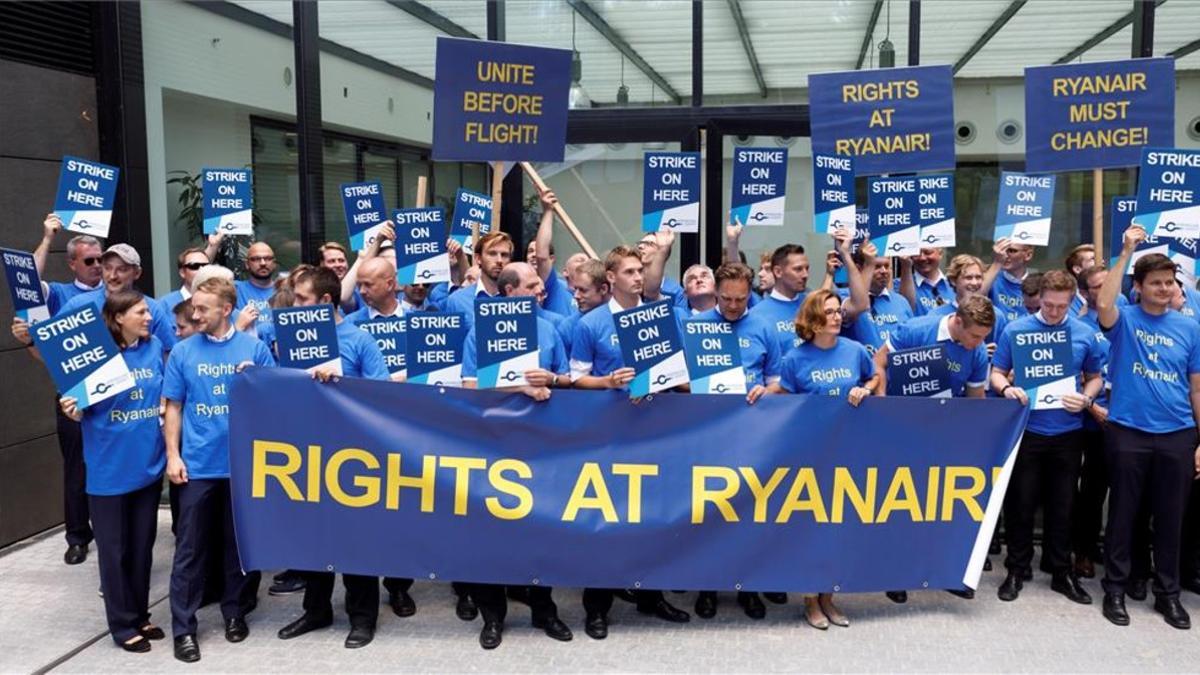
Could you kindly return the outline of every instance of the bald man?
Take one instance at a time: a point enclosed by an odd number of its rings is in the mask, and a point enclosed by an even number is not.
[[[269,301],[274,292],[273,278],[278,265],[272,247],[264,242],[255,242],[248,248],[245,266],[250,278],[235,282],[237,298],[236,310],[248,316],[255,316],[257,325],[269,324],[271,320]]]

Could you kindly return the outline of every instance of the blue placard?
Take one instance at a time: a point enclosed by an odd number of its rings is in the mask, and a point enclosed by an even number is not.
[[[1112,254],[1109,259],[1109,268],[1117,264],[1123,245],[1124,234],[1131,224],[1136,210],[1137,200],[1135,196],[1119,196],[1113,198],[1110,208],[1110,244]],[[1137,248],[1133,256],[1138,256],[1139,251],[1158,245],[1156,237],[1148,236]],[[1132,274],[1132,259],[1125,274]]]
[[[1012,337],[1012,354],[1015,385],[1025,390],[1033,410],[1063,409],[1062,394],[1076,393],[1079,371],[1073,367],[1073,355],[1069,325],[1054,329],[1022,331],[1014,333]]]
[[[387,218],[387,214],[382,184],[378,180],[360,183],[347,183],[340,186],[351,249],[355,251],[362,251],[371,246]]]
[[[407,315],[407,337],[406,354],[407,382],[432,385],[461,386],[461,371],[465,338],[468,330],[462,313],[423,312],[412,312]]]
[[[534,297],[490,297],[476,296],[475,301],[475,342],[477,361],[477,388],[490,388],[526,385],[525,372],[539,367],[538,325]]]
[[[786,148],[739,148],[734,148],[731,206],[732,217],[745,226],[782,226],[784,222],[788,152]]]
[[[1144,149],[1138,176],[1138,190],[1137,211],[1132,223],[1143,226],[1148,235],[1159,237],[1195,239],[1200,236],[1200,150],[1166,149]]]
[[[560,162],[564,159],[570,80],[571,54],[568,50],[510,44],[501,42],[439,37],[437,41],[433,117],[433,160],[438,161],[531,161]]]
[[[460,244],[465,255],[474,255],[473,246],[474,228],[478,227],[478,236],[481,237],[490,232],[492,219],[492,200],[489,196],[460,188],[457,192],[453,217],[450,232],[450,238]]]
[[[1179,267],[1180,272],[1188,283],[1193,286],[1200,271],[1200,252],[1197,251],[1199,239],[1170,238],[1148,235],[1136,248],[1132,255],[1125,271],[1125,275],[1131,275],[1134,265],[1139,258],[1152,253],[1165,255],[1172,259]],[[1131,195],[1112,199],[1110,220],[1111,224],[1110,238],[1113,255],[1109,259],[1109,267],[1116,266],[1122,246],[1124,233],[1132,223],[1133,217],[1136,212],[1137,199]]]
[[[854,219],[856,224],[856,228],[854,237],[851,241],[851,249],[852,253],[857,252],[870,237],[870,219],[869,212],[865,209],[858,209],[855,213]],[[846,270],[844,266],[840,266],[835,271],[834,280],[835,286],[844,287],[848,284],[848,279]]]
[[[994,232],[994,242],[1006,237],[1015,243],[1037,246],[1048,246],[1056,177],[1052,175],[1035,176],[1014,172],[1002,172]]]
[[[635,378],[630,384],[630,397],[640,397],[689,382],[687,363],[676,317],[670,299],[664,299],[613,314],[613,319],[625,365],[635,370]]]
[[[868,182],[870,225],[871,239],[881,256],[909,256],[918,254],[920,247],[920,230],[916,216],[918,206],[917,189],[917,178],[909,177],[870,178]]]
[[[98,307],[88,304],[73,311],[39,323],[31,328],[30,332],[42,358],[59,391],[65,397],[74,397],[80,410],[135,387],[134,378],[103,320]]]
[[[812,151],[818,154],[850,155],[856,158],[856,170],[859,175],[870,175],[953,169],[955,165],[952,72],[950,66],[918,67],[852,71],[809,75]]]
[[[691,319],[683,322],[683,340],[692,394],[746,394],[746,376],[742,363],[740,347],[731,322]]]
[[[917,223],[920,228],[920,247],[937,247],[946,248],[956,246],[954,187],[954,173],[917,176]]]
[[[680,233],[695,233],[699,231],[700,208],[701,165],[699,152],[646,152],[644,159],[644,186],[642,216],[642,232],[655,232],[668,229]]]
[[[952,397],[953,393],[947,356],[943,344],[889,352],[887,370],[887,396],[913,396],[947,398]]]
[[[333,306],[329,304],[302,307],[274,308],[272,314],[280,366],[305,370],[311,372],[320,367],[337,375],[343,374]]]
[[[438,207],[395,210],[392,217],[396,238],[395,244],[396,254],[397,280],[398,284],[410,284],[419,283],[430,284],[450,281],[449,257],[446,252],[446,233],[443,208]]]
[[[66,230],[107,239],[114,205],[119,171],[116,167],[71,156],[65,156],[62,161],[59,182],[54,207],[55,214],[59,216]]]
[[[202,173],[203,182],[202,191],[204,230],[205,234],[223,233],[229,235],[253,235],[252,175],[250,169],[238,168],[203,168]]]
[[[33,255],[29,253],[0,247],[0,259],[3,263],[11,297],[15,316],[31,324],[51,318]]]
[[[856,229],[855,207],[856,197],[854,158],[847,156],[814,154],[813,159],[814,210],[814,222],[815,232],[824,234],[839,227],[851,227]]]
[[[404,375],[406,371],[406,351],[407,347],[406,332],[406,316],[394,315],[392,316],[379,316],[357,325],[362,329],[373,336],[384,358],[386,367],[391,375]]]
[[[1174,145],[1175,77],[1174,58],[1157,58],[1034,67],[1025,68],[1026,169],[1031,172],[1057,172],[1138,165],[1142,147]]]

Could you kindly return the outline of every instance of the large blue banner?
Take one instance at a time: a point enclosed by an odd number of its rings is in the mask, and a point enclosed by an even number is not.
[[[540,404],[521,394],[428,387],[347,378],[323,385],[296,371],[256,368],[236,377],[231,398],[230,461],[236,531],[244,569],[297,569],[472,582],[614,588],[865,592],[869,591],[976,587],[1027,413],[1016,401],[870,397],[856,409],[840,398],[793,395],[767,396],[751,407],[743,397],[665,394],[633,404],[620,392],[559,391]]]

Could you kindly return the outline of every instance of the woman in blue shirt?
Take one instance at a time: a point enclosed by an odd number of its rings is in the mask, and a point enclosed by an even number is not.
[[[127,290],[110,294],[102,309],[103,317],[133,377],[133,388],[81,410],[74,397],[63,397],[60,402],[64,414],[81,423],[90,512],[99,554],[99,565],[108,627],[115,642],[128,652],[148,652],[151,640],[163,639],[165,633],[149,621],[148,602],[152,554],[157,528],[157,514],[166,454],[160,424],[163,372],[163,346],[150,332],[152,317],[148,302],[139,291]]]
[[[823,289],[812,293],[804,300],[795,320],[796,332],[803,343],[789,351],[782,360],[780,381],[770,386],[767,392],[821,395],[845,397],[850,404],[857,407],[863,399],[870,395],[878,380],[871,357],[861,344],[840,336],[843,317],[841,297],[829,290]],[[818,596],[805,595],[805,619],[815,628],[826,630],[831,623],[844,627],[849,626],[849,619],[833,604],[832,593],[822,593]]]

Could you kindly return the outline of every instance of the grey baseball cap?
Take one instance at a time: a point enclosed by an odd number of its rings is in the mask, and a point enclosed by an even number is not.
[[[103,260],[111,255],[114,255],[120,258],[127,264],[139,267],[141,266],[140,255],[136,249],[130,245],[125,243],[120,243],[109,246],[101,256],[101,260]]]

